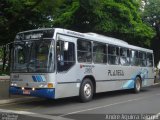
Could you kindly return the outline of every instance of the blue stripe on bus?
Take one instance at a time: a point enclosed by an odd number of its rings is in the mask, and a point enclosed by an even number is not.
[[[42,82],[41,78],[38,74],[36,77],[37,78],[37,82]]]
[[[132,80],[129,80],[126,82],[125,83],[123,86],[124,89],[127,89],[134,88],[134,82],[136,81]]]
[[[46,80],[44,76],[41,76],[42,80],[42,82],[46,82]]]
[[[37,82],[37,80],[35,76],[32,76],[33,81],[36,82]]]
[[[46,80],[44,76],[38,75],[33,75],[32,78],[34,82],[45,82]]]

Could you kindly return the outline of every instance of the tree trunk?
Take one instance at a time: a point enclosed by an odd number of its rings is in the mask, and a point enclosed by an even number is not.
[[[11,56],[13,44],[11,44],[13,43],[9,44],[9,53],[8,57],[9,55],[8,66],[7,68],[9,68],[6,70],[10,72],[11,65],[12,59],[11,61]]]
[[[156,23],[155,29],[156,31],[156,35],[153,39],[151,43],[151,49],[155,50],[154,51],[154,54],[155,66],[157,66],[160,60],[160,51],[159,47],[160,43],[160,23]]]
[[[4,73],[5,69],[6,59],[6,45],[3,45],[3,65],[2,70]]]
[[[156,33],[159,39],[160,39],[160,22],[157,22],[155,27]]]

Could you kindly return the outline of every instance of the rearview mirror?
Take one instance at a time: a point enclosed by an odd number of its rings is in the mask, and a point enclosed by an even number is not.
[[[68,44],[68,42],[64,42],[64,51],[68,51],[69,42]]]

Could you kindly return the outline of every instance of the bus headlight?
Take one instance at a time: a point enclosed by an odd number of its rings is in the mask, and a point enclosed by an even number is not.
[[[39,87],[42,88],[47,88],[47,84],[40,84]]]
[[[24,87],[20,88],[23,90],[24,90]]]
[[[17,86],[17,84],[16,83],[12,83],[9,85],[13,86]]]
[[[12,83],[9,85],[14,86],[14,84]]]
[[[36,90],[34,89],[36,88],[32,88],[32,91]]]
[[[53,83],[48,83],[48,88],[53,88]]]
[[[38,86],[42,88],[43,86],[43,84],[41,84]]]

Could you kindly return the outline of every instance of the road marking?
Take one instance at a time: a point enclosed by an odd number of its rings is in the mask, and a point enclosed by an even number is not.
[[[124,101],[114,103],[106,105],[95,107],[87,109],[76,111],[65,114],[60,115],[60,117],[64,117],[65,116],[79,113],[87,111],[90,111],[103,108],[108,107],[115,105],[117,105],[130,102],[135,101],[136,101],[147,98],[157,95],[155,96],[159,96],[160,94],[154,94],[156,95],[151,95],[147,97],[141,97],[134,99],[132,99]]]
[[[55,116],[42,114],[30,112],[24,111],[18,111],[12,110],[0,109],[0,113],[12,113],[20,115],[24,115],[32,117],[42,118],[46,119],[55,120],[74,120],[72,119],[64,118],[59,116]]]

